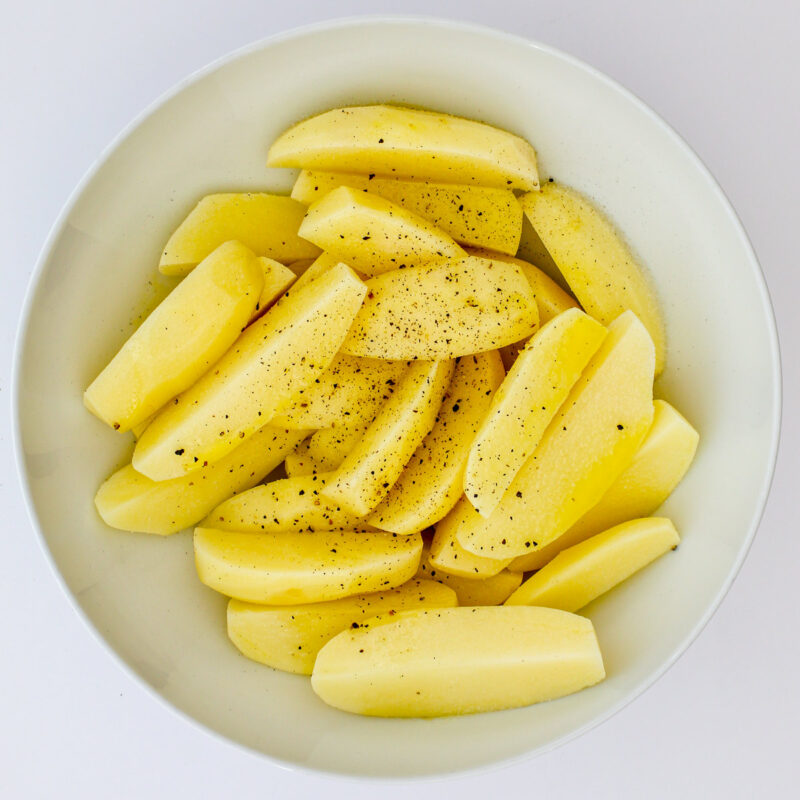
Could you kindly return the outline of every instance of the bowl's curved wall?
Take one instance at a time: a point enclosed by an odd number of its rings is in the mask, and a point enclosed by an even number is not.
[[[216,732],[287,763],[342,773],[409,776],[467,769],[539,750],[597,722],[645,687],[676,658],[716,606],[744,556],[765,501],[775,453],[779,413],[778,358],[773,320],[759,268],[739,223],[715,183],[676,134],[627,92],[574,60],[507,35],[447,23],[369,20],[322,26],[271,40],[208,69],[155,108],[117,144],[67,210],[40,264],[18,353],[18,445],[23,480],[48,550],[80,608],[117,654],[167,701]],[[270,671],[239,656],[224,635],[224,600],[201,585],[194,576],[189,533],[162,538],[116,533],[101,525],[91,502],[98,483],[129,454],[130,445],[83,410],[80,393],[167,284],[155,273],[160,247],[200,194],[224,189],[288,189],[292,174],[264,167],[268,143],[288,124],[327,107],[377,101],[411,103],[478,118],[518,132],[538,146],[543,172],[583,189],[607,209],[652,271],[666,314],[670,339],[669,365],[658,389],[701,430],[701,446],[690,474],[665,508],[684,536],[680,549],[585,611],[594,620],[606,658],[609,679],[589,691],[549,704],[496,714],[429,721],[396,721],[359,718],[329,709],[315,698],[306,679]]]

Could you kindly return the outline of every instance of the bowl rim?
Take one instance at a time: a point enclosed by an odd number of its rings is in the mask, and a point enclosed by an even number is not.
[[[417,14],[365,14],[333,18],[280,31],[231,50],[180,79],[143,108],[104,147],[69,194],[44,240],[26,289],[17,324],[11,371],[11,421],[14,461],[28,517],[50,570],[71,606],[104,651],[109,654],[126,675],[172,713],[223,744],[262,758],[275,766],[291,772],[367,782],[411,782],[444,780],[450,777],[476,775],[522,763],[555,750],[609,720],[655,684],[690,647],[719,608],[741,569],[761,523],[775,473],[782,426],[782,374],[780,346],[775,315],[763,270],[740,217],[714,175],[688,142],[640,97],[619,82],[583,60],[550,45],[483,24]],[[771,410],[772,426],[768,469],[763,476],[757,500],[748,524],[748,532],[741,544],[729,574],[702,615],[665,662],[639,682],[619,700],[585,724],[534,749],[480,765],[433,774],[405,777],[398,775],[380,777],[313,767],[273,755],[231,739],[173,704],[142,678],[108,642],[78,603],[62,575],[49,548],[33,502],[24,459],[21,426],[21,362],[30,327],[33,298],[45,268],[68,217],[87,186],[120,145],[149,117],[187,88],[227,64],[274,45],[311,35],[356,27],[391,27],[402,25],[418,25],[475,34],[517,46],[529,47],[584,71],[626,99],[670,137],[701,173],[733,224],[750,265],[759,290],[758,295],[769,338],[773,403]]]

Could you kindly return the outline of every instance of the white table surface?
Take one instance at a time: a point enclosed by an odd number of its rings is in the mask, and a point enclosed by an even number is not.
[[[800,4],[793,0],[711,2],[595,0],[422,0],[354,2],[239,0],[28,0],[27,4],[3,0],[0,39],[0,266],[4,285],[0,297],[0,489],[5,526],[0,541],[0,798],[306,798],[322,793],[331,798],[441,797],[484,798],[506,790],[546,798],[736,798],[797,796],[800,717],[798,610],[800,603],[800,534],[796,501],[800,468],[800,365],[795,350],[800,343],[800,315],[794,306],[800,287],[796,242],[800,221],[800,98]],[[741,216],[764,267],[778,318],[784,358],[784,431],[776,479],[762,527],[738,580],[704,634],[658,684],[615,718],[576,741],[537,760],[477,777],[404,786],[329,779],[283,770],[192,727],[163,706],[123,672],[73,612],[54,579],[24,511],[12,457],[9,425],[10,363],[21,300],[44,236],[73,187],[106,143],[145,105],[189,72],[236,47],[284,29],[335,16],[379,12],[432,14],[485,23],[552,44],[593,64],[636,92],[678,129],[711,168]]]

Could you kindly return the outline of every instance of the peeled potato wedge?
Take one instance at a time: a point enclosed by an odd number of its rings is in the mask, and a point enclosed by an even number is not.
[[[652,340],[644,327],[632,312],[625,312],[609,326],[608,335],[549,426],[536,450],[517,475],[492,515],[486,519],[477,514],[459,526],[454,535],[463,548],[477,554],[496,558],[515,557],[544,546],[559,536],[596,503],[628,466],[645,437],[653,419],[652,384],[655,358]]]
[[[340,186],[346,186],[382,197],[428,220],[461,244],[513,255],[517,252],[521,235],[523,214],[514,194],[509,190],[467,185],[461,185],[381,178],[372,174],[343,173],[302,170],[292,189],[292,197],[300,202],[310,205]]]
[[[585,311],[607,326],[625,310],[632,310],[648,330],[655,345],[657,376],[663,369],[666,352],[664,324],[655,293],[646,275],[623,240],[608,219],[585,198],[574,190],[556,183],[545,183],[540,192],[532,192],[520,198],[522,208]]]
[[[661,506],[685,475],[694,457],[699,439],[698,433],[684,417],[666,401],[658,399],[654,401],[654,421],[644,441],[630,464],[598,502],[562,535],[541,549],[515,559],[510,568],[525,572],[542,568],[563,550],[627,520],[650,516]]]
[[[678,546],[679,537],[672,522],[665,518],[645,518],[628,521],[562,551],[550,562],[529,578],[506,600],[506,605],[542,606],[570,611],[579,610],[662,555]]]
[[[537,329],[539,317],[533,290],[520,269],[514,265],[495,260],[468,257],[439,264],[392,271],[366,281],[368,294],[342,347],[343,352],[356,356],[402,360],[418,359],[439,360],[495,349],[531,335]]]
[[[456,593],[459,606],[493,606],[500,605],[519,587],[522,580],[522,574],[518,572],[512,572],[506,569],[493,576],[481,579],[467,578],[450,574],[442,571],[430,564],[429,557],[429,548],[423,546],[422,556],[416,575],[416,579],[427,579],[438,582],[448,587]]]
[[[443,398],[454,372],[453,361],[431,362],[419,361],[409,366],[399,382],[393,395],[382,407],[364,434],[323,488],[323,496],[360,515],[366,515],[376,507],[396,482],[414,452],[433,427]]]
[[[251,317],[263,288],[264,279],[260,264],[248,248],[237,242],[227,242],[210,254],[189,277],[176,286],[139,327],[84,393],[84,403],[90,411],[116,430],[125,431],[146,421],[168,401],[191,385],[220,358],[236,339]]]
[[[300,392],[295,403],[273,419],[273,424],[295,429],[322,428],[346,426],[352,419],[373,417],[383,403],[390,397],[394,387],[406,369],[407,362],[367,359],[344,355],[338,355],[327,370],[315,382]]]
[[[482,516],[489,517],[497,506],[516,475],[536,448],[545,431],[590,360],[605,339],[607,332],[602,325],[578,309],[570,309],[551,320],[528,341],[492,399],[490,407],[472,441],[467,458],[463,484],[465,496]]]
[[[312,688],[328,704],[345,711],[372,716],[401,717],[431,717],[482,712],[528,705],[567,695],[601,681],[606,673],[591,620],[551,608],[511,607],[472,607],[409,611],[393,616],[381,615],[352,630],[346,630],[334,637],[319,651],[312,675]]]
[[[264,281],[262,290],[255,308],[250,319],[250,322],[262,315],[270,306],[276,300],[295,282],[297,278],[294,272],[288,267],[272,259],[262,256],[257,259],[262,269]]]
[[[449,514],[436,524],[435,533],[430,546],[430,562],[433,567],[443,572],[470,579],[487,578],[496,575],[510,565],[512,558],[479,555],[463,548],[456,537],[459,531],[479,525],[482,519],[469,502],[462,496]]]
[[[506,131],[481,123],[450,115],[388,105],[372,105],[333,109],[300,122],[282,134],[269,148],[268,166],[351,172],[461,184],[476,184],[490,187],[531,190],[538,188],[539,183],[535,151],[527,141]]]
[[[222,458],[256,430],[291,403],[299,392],[324,373],[336,354],[364,297],[366,287],[347,266],[338,265],[302,289],[292,291],[245,331],[234,345],[209,372],[156,417],[137,442],[132,461],[134,468],[154,480],[167,480],[199,469]]]
[[[306,434],[301,431],[290,431],[266,425],[224,458],[200,472],[165,481],[153,481],[137,472],[130,464],[117,471],[102,484],[95,497],[95,504],[99,514],[108,525],[116,529],[163,535],[171,534],[191,526],[203,519],[215,506],[238,492],[243,492],[256,484],[273,471]]]
[[[369,417],[360,417],[345,425],[319,430],[312,435],[308,444],[308,454],[318,467],[323,467],[325,471],[333,471],[339,468],[345,458],[349,454],[364,435],[375,416]]]
[[[421,531],[443,518],[455,504],[462,493],[464,467],[471,443],[488,409],[495,391],[503,379],[504,373],[501,361],[495,350],[457,359],[454,374],[441,405],[435,425],[416,450],[396,483],[368,519],[371,524],[383,530],[404,534]]]
[[[332,637],[346,629],[358,629],[359,625],[377,614],[393,614],[419,608],[455,607],[458,603],[455,592],[442,584],[427,580],[412,580],[394,589],[318,603],[284,606],[263,606],[230,599],[227,611],[227,628],[229,637],[236,647],[248,658],[280,670],[297,674],[310,675],[318,652]]]
[[[201,261],[224,242],[236,240],[249,248],[258,256],[265,256],[283,263],[317,256],[320,251],[316,246],[298,236],[297,232],[305,212],[305,206],[288,197],[264,193],[221,193],[203,197],[168,240],[161,255],[159,269],[164,274],[181,276],[187,274]]]
[[[285,531],[308,532],[362,528],[363,518],[344,510],[338,504],[329,502],[321,492],[332,473],[322,473],[276,480],[250,489],[232,497],[213,509],[202,525],[220,530],[280,532]]]
[[[284,463],[284,467],[287,477],[292,478],[322,473],[328,471],[317,460],[312,458],[308,453],[309,439],[306,439],[295,447],[293,451],[286,456]]]
[[[464,257],[464,251],[449,235],[424,218],[379,196],[341,186],[314,203],[308,210],[299,229],[299,235],[316,244],[326,252],[369,276],[377,275],[391,270],[448,258]]]
[[[390,534],[359,531],[329,531],[314,533],[279,532],[265,533],[226,531],[197,527],[194,534],[195,563],[200,580],[215,591],[249,602],[270,605],[322,602],[348,596],[393,588],[412,578],[418,566],[422,545],[421,536],[397,537]]]

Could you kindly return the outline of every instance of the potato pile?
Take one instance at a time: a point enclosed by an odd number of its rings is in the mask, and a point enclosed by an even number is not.
[[[194,554],[200,581],[228,597],[227,634],[243,655],[277,669],[308,675],[323,701],[350,712],[387,716],[435,716],[510,708],[559,697],[601,681],[606,673],[592,622],[574,613],[679,543],[671,521],[651,516],[681,480],[693,459],[699,435],[670,404],[653,396],[653,381],[666,362],[664,328],[655,295],[628,247],[606,218],[576,191],[551,180],[540,183],[534,149],[520,137],[475,121],[415,109],[378,105],[333,109],[295,125],[271,144],[268,165],[301,169],[290,198],[266,193],[216,194],[203,198],[165,244],[159,269],[182,279],[84,392],[86,408],[116,430],[137,436],[131,462],[105,480],[94,500],[102,519],[116,529],[166,535],[194,526]],[[531,223],[569,292],[519,253],[524,216]]]

